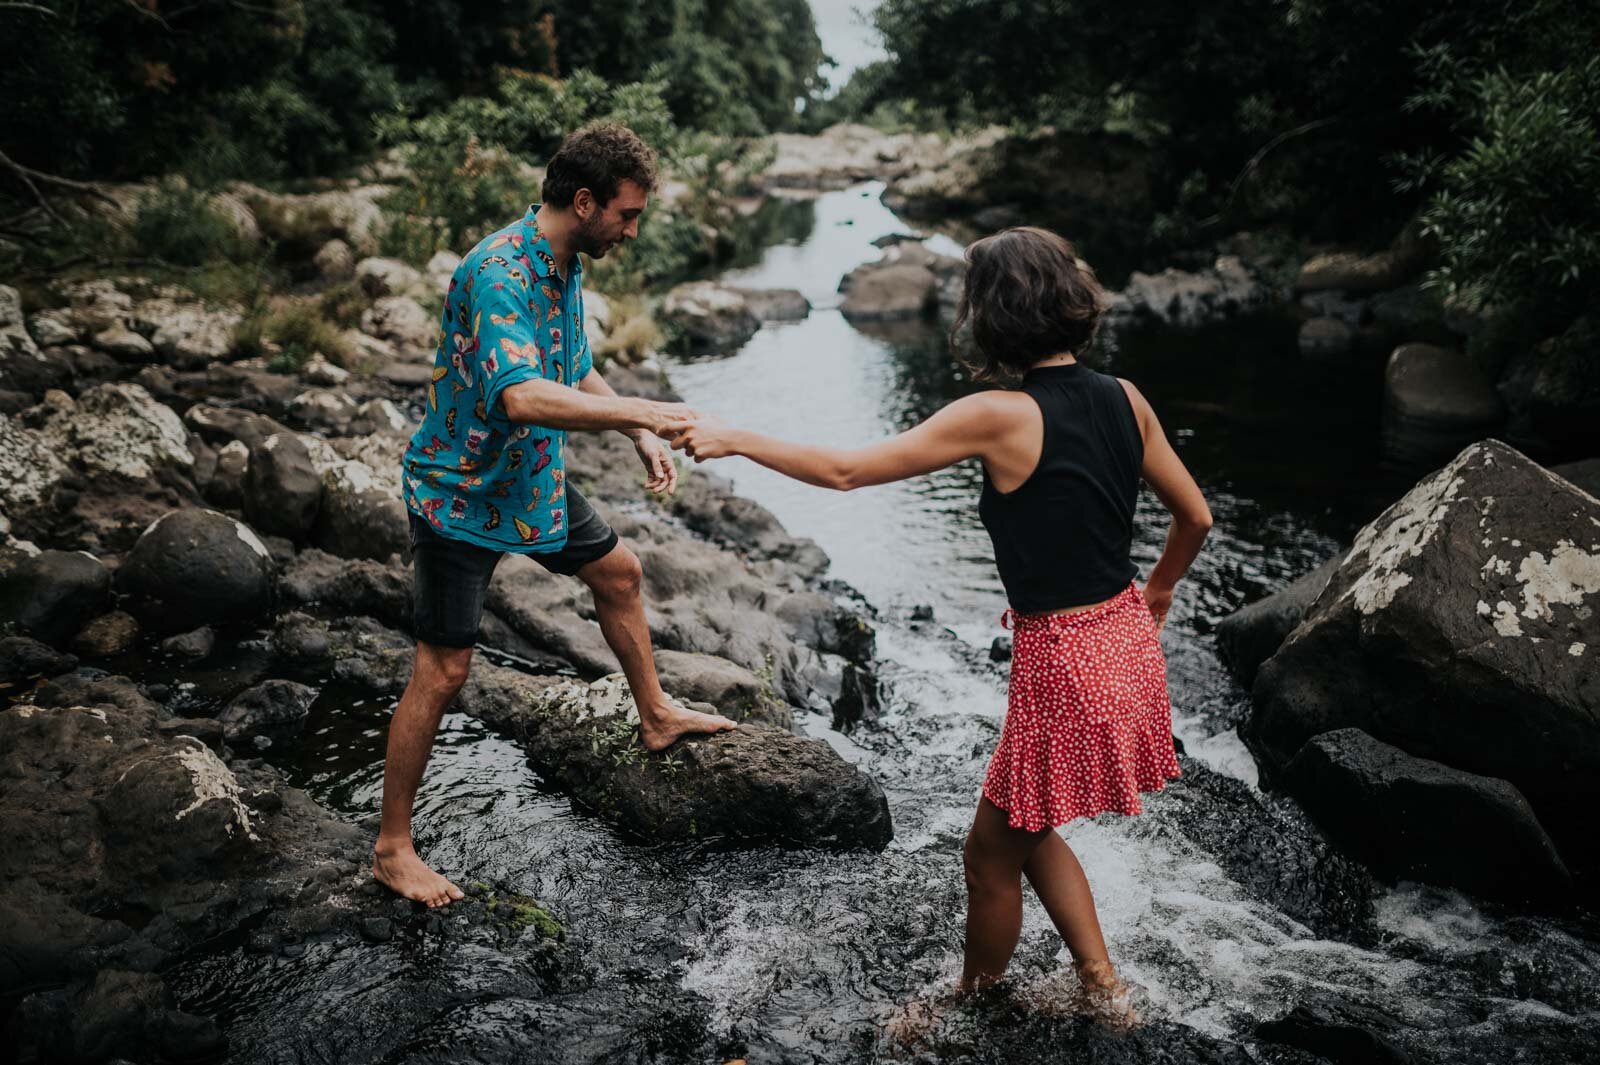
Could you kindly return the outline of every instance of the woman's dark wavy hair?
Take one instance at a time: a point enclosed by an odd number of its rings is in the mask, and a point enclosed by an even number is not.
[[[964,326],[970,324],[976,357],[968,363],[979,381],[1014,380],[1042,358],[1065,351],[1081,355],[1095,337],[1105,306],[1104,293],[1091,267],[1078,256],[1071,243],[1054,232],[1038,227],[1011,227],[972,243],[966,250],[967,274],[951,335],[953,345]]]
[[[587,187],[602,208],[616,196],[623,180],[632,180],[647,192],[654,191],[657,178],[657,154],[628,127],[614,123],[597,123],[582,128],[569,134],[548,164],[541,192],[543,202],[558,208],[570,207],[577,192]]]

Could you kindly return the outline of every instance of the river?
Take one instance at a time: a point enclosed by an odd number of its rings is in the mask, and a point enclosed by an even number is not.
[[[1004,671],[987,660],[1004,603],[975,506],[978,470],[961,466],[912,482],[840,494],[798,485],[739,460],[717,469],[832,556],[833,575],[876,607],[885,704],[881,717],[840,733],[823,714],[802,715],[802,724],[882,782],[897,834],[883,854],[639,844],[544,788],[515,745],[460,714],[449,715],[420,794],[417,821],[421,851],[460,879],[497,881],[545,901],[569,926],[566,960],[552,969],[527,957],[407,931],[385,945],[312,943],[296,957],[223,949],[168,976],[184,1010],[213,1014],[230,1032],[233,1062],[408,1062],[859,1061],[884,1053],[879,1031],[905,1002],[937,993],[958,973],[964,898],[959,851],[1004,709]],[[1498,1045],[1538,1026],[1594,1031],[1600,1018],[1600,936],[1550,920],[1496,915],[1458,893],[1408,884],[1381,892],[1372,931],[1359,945],[1321,937],[1229,877],[1221,863],[1168,816],[1170,794],[1155,794],[1140,817],[1105,816],[1063,828],[1095,890],[1107,942],[1175,1061],[1185,1037],[1259,1047],[1250,1030],[1311,994],[1378,1000],[1414,1030],[1436,1029],[1439,1060],[1469,1060],[1479,1034]],[[1233,730],[1248,700],[1218,662],[1209,633],[1217,619],[1326,559],[1409,483],[1378,464],[1377,374],[1305,368],[1295,356],[1293,323],[1267,318],[1195,335],[1105,335],[1096,358],[1141,386],[1209,498],[1217,527],[1181,592],[1165,634],[1177,733],[1192,758],[1255,787],[1254,765]],[[730,357],[673,361],[670,378],[688,402],[780,436],[854,445],[905,427],[968,387],[935,328],[857,331],[838,314],[838,278],[879,254],[873,239],[906,229],[868,184],[793,206],[810,219],[798,235],[725,277],[746,285],[800,288],[815,308],[804,322],[768,326]],[[325,696],[301,742],[273,758],[320,802],[355,819],[377,809],[386,705]],[[1067,953],[1031,895],[1014,968],[1018,1001],[1058,999]],[[999,1040],[975,1013],[961,1057],[1049,1060],[1063,1030],[1046,1025],[1020,1042]],[[1165,514],[1148,495],[1137,513],[1136,559],[1146,569],[1160,551]],[[913,607],[931,607],[932,621],[911,621]]]

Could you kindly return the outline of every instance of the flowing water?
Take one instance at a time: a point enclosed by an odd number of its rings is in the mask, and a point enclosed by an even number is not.
[[[185,1009],[217,1015],[240,1062],[677,1061],[850,1062],[881,1054],[880,1027],[906,1002],[944,989],[959,969],[963,904],[960,847],[1004,710],[1004,671],[987,660],[1004,603],[975,506],[979,471],[962,466],[911,482],[839,494],[794,484],[740,460],[717,467],[797,534],[812,537],[833,557],[833,572],[876,607],[886,703],[881,717],[841,735],[819,714],[802,724],[883,783],[894,815],[896,838],[883,854],[650,845],[629,839],[542,786],[514,744],[451,714],[422,788],[417,819],[421,851],[459,879],[496,881],[545,901],[569,926],[567,958],[553,969],[522,955],[408,929],[386,945],[314,943],[296,957],[221,951],[168,976]],[[1472,1032],[1596,1031],[1600,938],[1548,920],[1497,916],[1456,893],[1406,884],[1380,895],[1375,933],[1358,945],[1322,938],[1244,888],[1163,813],[1168,795],[1154,794],[1140,817],[1102,816],[1061,830],[1087,869],[1111,952],[1166,1030],[1248,1042],[1252,1026],[1316,992],[1380,999],[1414,1027],[1446,1026],[1439,1060],[1471,1060]],[[1144,390],[1210,500],[1217,527],[1181,591],[1165,635],[1177,734],[1198,761],[1255,786],[1253,762],[1233,731],[1248,698],[1219,665],[1208,631],[1218,618],[1314,566],[1408,486],[1378,468],[1377,370],[1335,375],[1296,360],[1293,323],[1267,319],[1195,336],[1105,336],[1099,358]],[[867,185],[790,206],[810,223],[728,278],[747,285],[800,288],[815,308],[804,322],[766,326],[736,355],[674,363],[671,380],[688,402],[782,437],[854,445],[906,427],[969,387],[934,328],[856,330],[838,314],[838,278],[879,254],[872,239],[905,229]],[[274,759],[321,802],[354,818],[377,809],[386,706],[328,691],[303,738]],[[1031,896],[1013,972],[1024,994],[1049,999],[1068,956]],[[1160,553],[1165,513],[1147,496],[1139,509],[1135,556],[1145,569]],[[912,607],[932,607],[933,621],[910,621]],[[975,1031],[970,1044],[980,1058],[990,1034]]]

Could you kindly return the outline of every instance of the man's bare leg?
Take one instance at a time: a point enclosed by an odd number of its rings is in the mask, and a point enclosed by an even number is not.
[[[418,641],[412,676],[391,720],[385,762],[381,822],[372,865],[374,878],[402,896],[435,908],[465,897],[458,887],[426,865],[416,853],[411,833],[411,820],[414,801],[442,716],[466,679],[473,649],[436,646]]]
[[[577,576],[592,590],[602,635],[622,666],[640,714],[642,739],[647,750],[660,751],[687,734],[727,731],[736,727],[736,723],[718,715],[703,714],[678,705],[663,692],[655,669],[648,627],[641,599],[642,570],[635,554],[620,542],[608,554],[578,570]]]

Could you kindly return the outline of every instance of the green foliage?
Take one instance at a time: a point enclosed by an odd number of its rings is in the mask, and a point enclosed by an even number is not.
[[[218,261],[234,261],[251,257],[253,250],[240,237],[234,224],[211,205],[206,193],[181,181],[167,180],[140,199],[126,234],[128,245],[142,256],[181,266],[195,266]]]
[[[271,351],[266,368],[273,373],[295,373],[304,367],[314,354],[320,354],[332,362],[343,363],[349,359],[351,352],[338,327],[324,318],[312,303],[290,303],[271,309],[263,305],[253,308],[235,329],[234,346],[241,355],[251,358]]]
[[[565,939],[565,930],[560,922],[535,900],[527,896],[513,893],[501,894],[489,892],[484,900],[485,913],[498,920],[504,921],[514,930],[521,931],[531,927],[543,938],[560,942]],[[489,885],[481,885],[479,890],[486,889]]]

